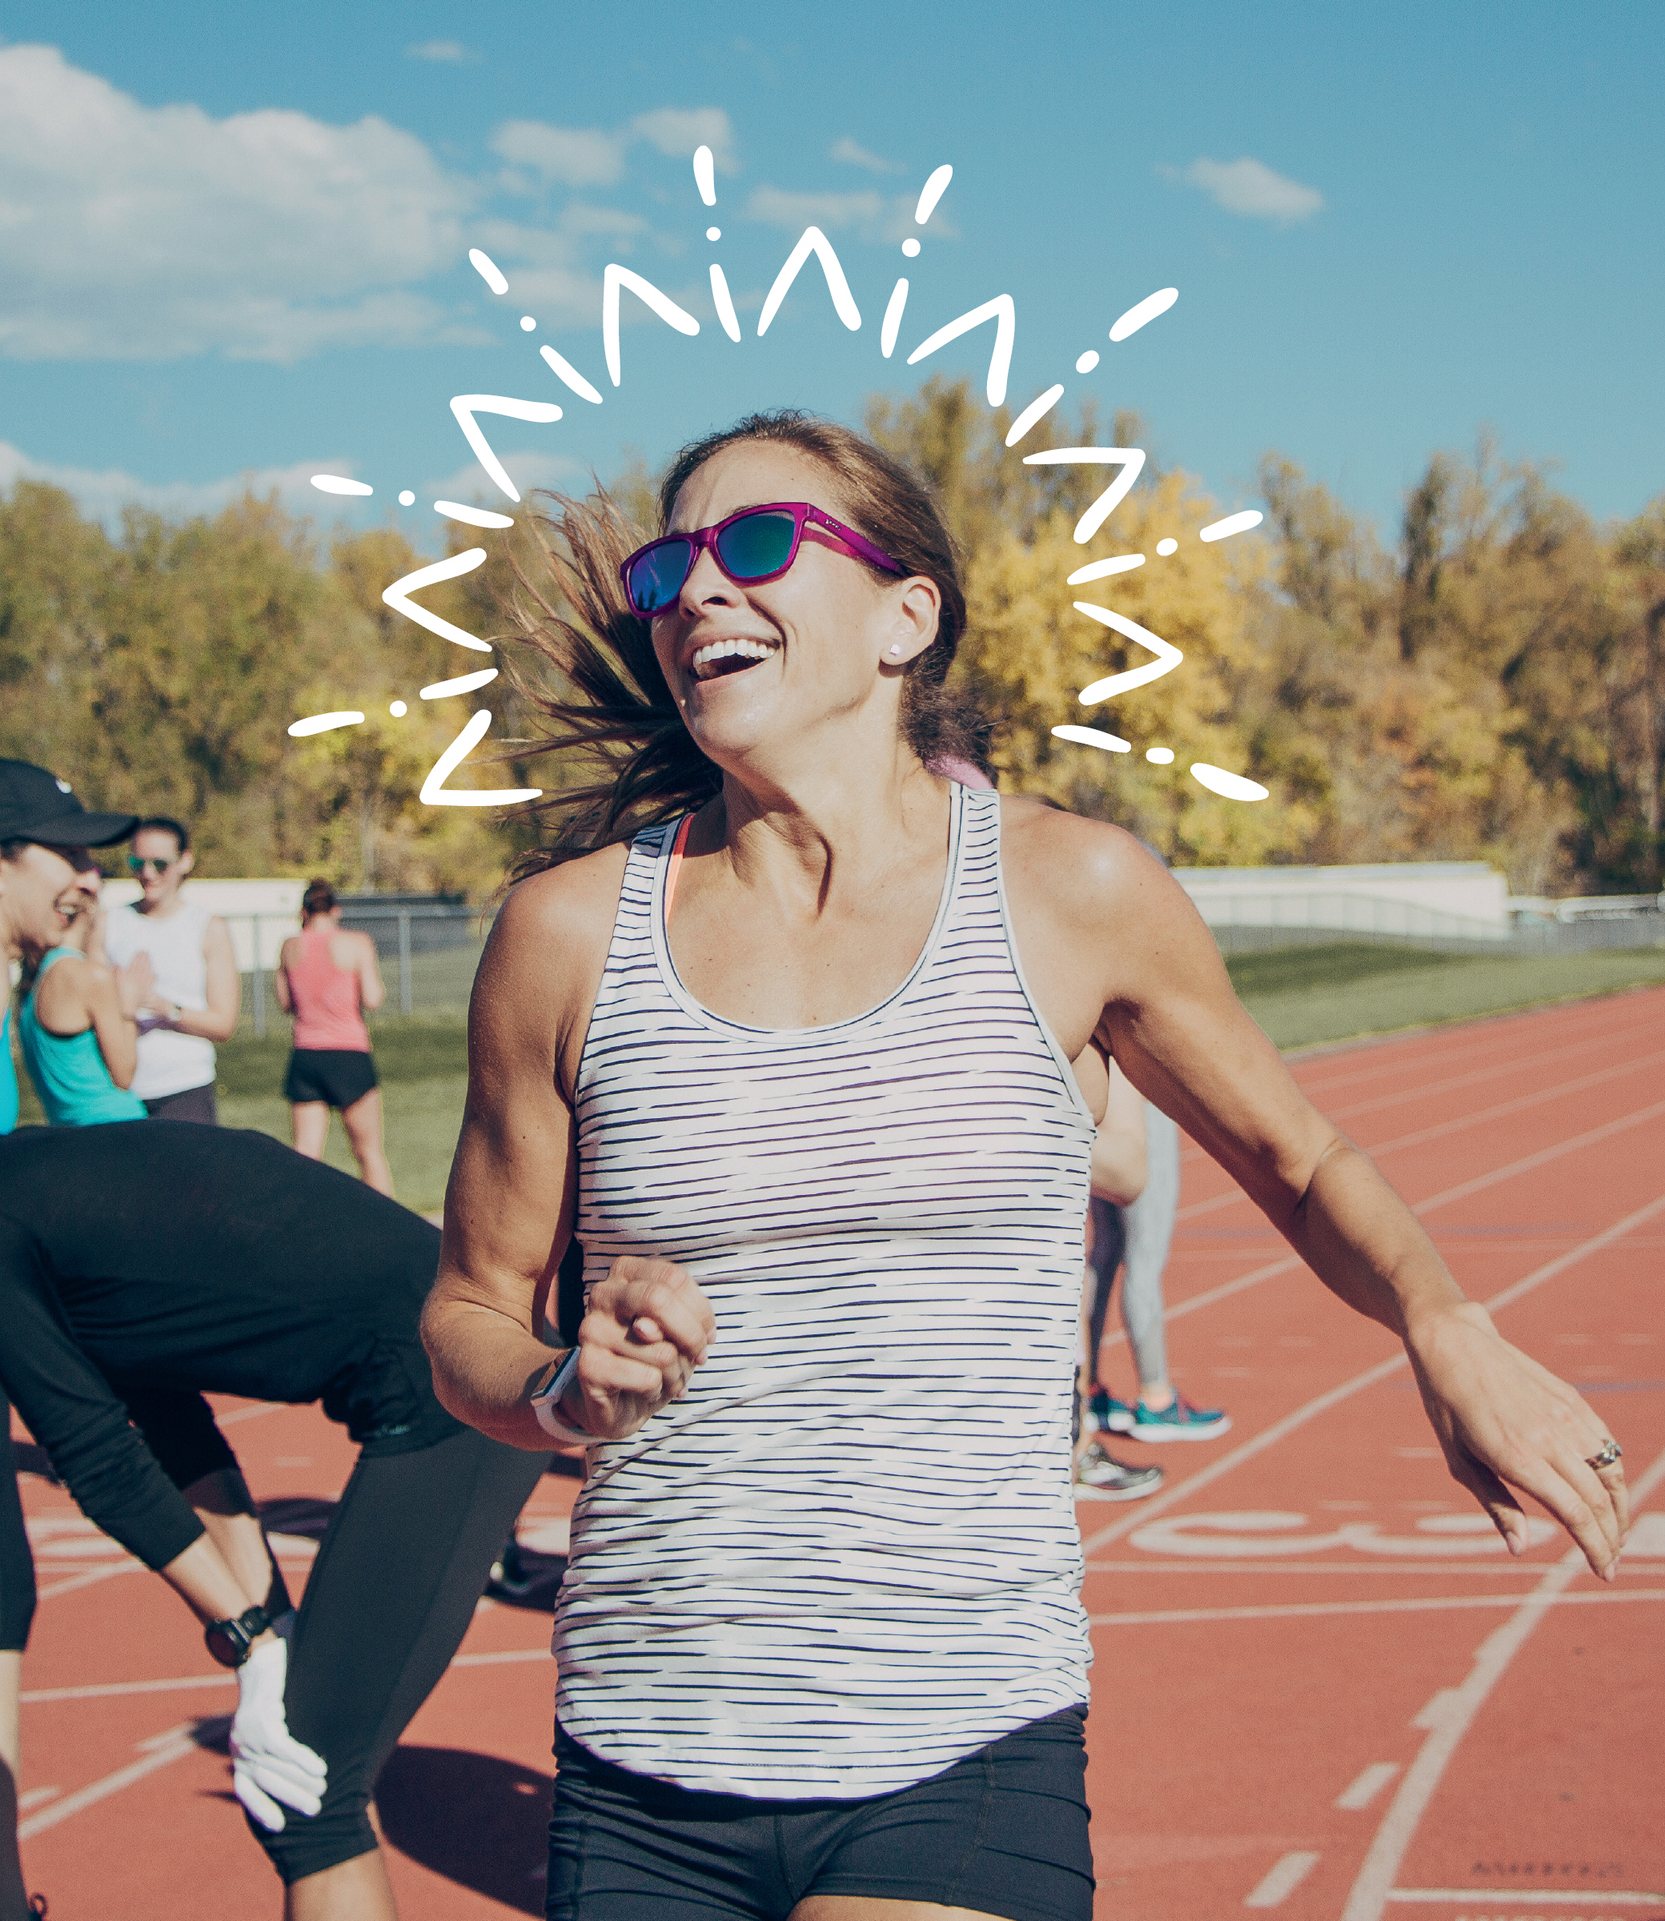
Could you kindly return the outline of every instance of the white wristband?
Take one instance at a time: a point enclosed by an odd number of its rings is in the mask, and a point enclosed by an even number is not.
[[[545,1388],[532,1396],[530,1404],[541,1429],[554,1440],[588,1447],[595,1444],[596,1437],[573,1427],[561,1419],[558,1410],[560,1399],[576,1377],[580,1350],[576,1345],[568,1353]]]

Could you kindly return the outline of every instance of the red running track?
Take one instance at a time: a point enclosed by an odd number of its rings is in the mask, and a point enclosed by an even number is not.
[[[1641,1518],[1616,1585],[1598,1584],[1549,1528],[1522,1562],[1512,1562],[1442,1467],[1397,1344],[1332,1301],[1212,1163],[1190,1150],[1168,1291],[1174,1373],[1194,1400],[1228,1406],[1234,1427],[1218,1442],[1117,1450],[1168,1468],[1166,1489],[1138,1505],[1081,1504],[1096,1659],[1090,1771],[1100,1915],[1123,1921],[1205,1921],[1259,1907],[1311,1921],[1662,1921],[1665,1895],[1665,990],[1648,990],[1307,1058],[1296,1075],[1410,1199],[1469,1292],[1491,1303],[1504,1333],[1581,1387],[1624,1445]],[[233,1696],[178,1602],[83,1521],[59,1490],[23,1477],[43,1596],[25,1672],[23,1787],[26,1868],[63,1921],[201,1921],[278,1912],[277,1885],[230,1799],[222,1723]],[[379,1794],[392,1872],[406,1921],[540,1913],[551,1693],[547,1614],[483,1603],[461,1656],[410,1729]],[[234,1441],[259,1496],[331,1499],[344,1483],[351,1452],[315,1411],[236,1406]],[[543,1481],[522,1534],[555,1548],[576,1483]],[[299,1532],[279,1540],[292,1585],[304,1576],[311,1543]]]

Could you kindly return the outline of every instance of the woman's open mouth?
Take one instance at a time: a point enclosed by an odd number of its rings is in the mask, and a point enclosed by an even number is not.
[[[779,642],[765,642],[745,637],[731,637],[713,641],[697,649],[690,664],[695,681],[703,681],[742,672],[779,651]]]

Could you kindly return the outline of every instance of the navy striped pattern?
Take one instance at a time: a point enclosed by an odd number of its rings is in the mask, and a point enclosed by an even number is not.
[[[664,936],[663,896],[673,827],[637,839],[579,1072],[580,1232],[591,1283],[626,1253],[680,1261],[710,1297],[719,1333],[687,1396],[625,1441],[593,1449],[557,1616],[558,1714],[565,1731],[608,1761],[687,1787],[773,1798],[870,1796],[915,1784],[1023,1724],[1086,1699],[1087,1635],[1078,1595],[1082,1570],[1070,1488],[1070,1407],[1093,1122],[1017,968],[999,876],[999,795],[956,787],[948,874],[936,923],[915,970],[887,1001],[858,1018],[811,1030],[758,1030],[718,1018],[695,1003],[676,977]]]

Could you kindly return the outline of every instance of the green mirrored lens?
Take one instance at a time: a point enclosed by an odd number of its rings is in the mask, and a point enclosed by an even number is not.
[[[734,579],[746,581],[757,580],[784,570],[792,551],[795,523],[792,515],[775,512],[759,512],[746,515],[732,523],[718,536],[716,544],[720,561]]]
[[[687,540],[675,539],[654,547],[635,561],[629,570],[629,583],[632,600],[638,613],[650,616],[675,601],[691,569],[692,545]]]

